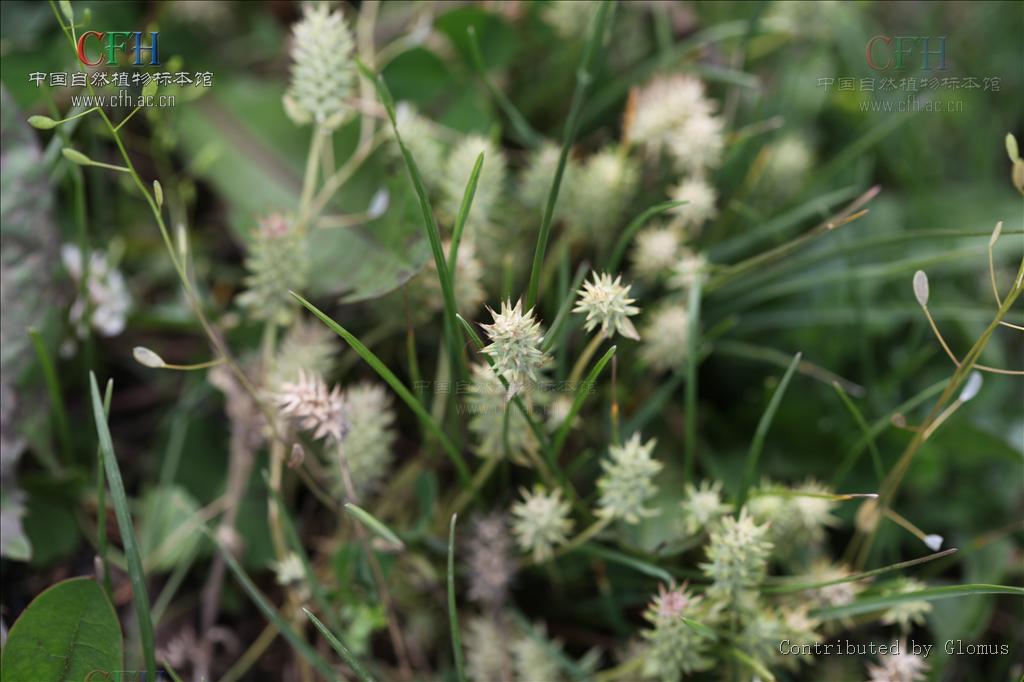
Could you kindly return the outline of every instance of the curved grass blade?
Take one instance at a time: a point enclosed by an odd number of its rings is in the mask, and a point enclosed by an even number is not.
[[[335,651],[340,655],[356,676],[362,682],[375,682],[374,678],[363,667],[348,647],[346,646],[307,608],[303,607],[302,610]]]
[[[100,447],[115,513],[124,548],[132,590],[133,602],[139,627],[144,659],[150,679],[156,679],[155,642],[149,601],[142,561],[132,523],[126,495],[115,454],[109,429],[95,374],[90,371],[90,386],[92,409]]]
[[[806,580],[799,577],[790,578],[777,585],[769,585],[761,589],[761,593],[772,594],[778,594],[796,592],[863,580],[872,577],[926,563],[949,556],[958,552],[956,548],[949,549],[926,556],[839,578],[828,580]]]
[[[455,316],[457,309],[451,277],[444,255],[440,234],[427,191],[414,158],[402,139],[397,124],[393,98],[382,78],[357,59],[357,65],[362,75],[372,82],[387,112],[396,139],[418,198],[424,224],[433,255],[443,295],[446,330],[449,336],[453,366],[461,379],[468,379],[468,375],[456,342],[458,337]]]
[[[648,562],[591,542],[581,546],[578,551],[625,566],[666,583],[671,583],[675,580],[670,573],[659,567]]]
[[[758,462],[768,430],[772,422],[790,381],[803,354],[798,351],[794,357],[775,390],[758,424],[748,452],[743,488],[740,492],[739,501],[737,508],[741,507],[746,498],[747,492],[753,481],[757,468]]]
[[[477,35],[474,27],[470,26],[467,30],[471,57],[475,67],[490,93],[511,123],[513,131],[520,142],[529,147],[534,148],[544,143],[544,136],[535,130],[502,90],[497,86],[487,72],[479,46]]]
[[[568,436],[568,433],[575,418],[578,414],[590,390],[596,383],[597,378],[616,352],[618,346],[612,346],[606,352],[595,364],[585,379],[576,389],[576,394],[570,409],[563,421],[554,439],[549,457],[549,465],[555,467],[561,450]]]
[[[109,570],[107,544],[106,493],[103,453],[98,444],[97,449],[97,551],[102,563],[103,577],[103,585],[108,595],[112,600],[113,588]],[[104,418],[109,419],[110,404],[112,397],[113,383],[112,379],[108,379],[104,392],[103,403]]]
[[[63,400],[59,377],[40,333],[35,329],[29,329],[28,333],[42,372],[50,401],[63,456],[62,459],[64,464],[70,463],[73,452],[73,444],[66,411]]]
[[[776,678],[763,664],[741,650],[733,647],[728,650],[731,655],[756,674],[759,680],[766,682],[775,682]]]
[[[635,234],[640,229],[652,218],[671,209],[689,203],[685,201],[666,201],[650,207],[635,217],[621,234],[604,268],[606,272],[612,273],[617,272],[629,243]]]
[[[880,485],[885,475],[880,453],[875,442],[874,438],[869,431],[867,423],[858,407],[854,404],[838,382],[833,381],[832,386],[861,431],[863,436],[866,440],[872,459],[877,481]]]
[[[484,160],[484,152],[480,152],[477,158],[466,186],[454,226],[448,258],[448,269],[453,288],[456,275],[457,255],[459,246],[464,229],[472,204]]]
[[[465,667],[458,620],[454,578],[455,574],[454,562],[455,546],[455,529],[457,514],[453,513],[450,520],[447,562],[447,594],[451,640],[456,667],[457,675],[459,682],[466,682]]]
[[[532,309],[536,303],[544,257],[550,234],[552,219],[569,153],[578,129],[584,95],[592,79],[590,72],[591,61],[597,45],[603,37],[608,13],[614,2],[600,2],[592,25],[592,29],[585,44],[577,73],[575,87],[569,113],[566,121],[561,149],[558,163],[543,215],[534,255],[526,302],[526,310]]]
[[[385,381],[423,422],[436,437],[455,467],[463,487],[469,487],[471,480],[469,470],[461,454],[448,436],[417,399],[391,370],[371,351],[352,334],[301,296],[293,292],[289,293],[333,331],[344,339],[353,350]]]
[[[367,511],[356,505],[350,502],[344,503],[344,508],[347,513],[355,518],[372,532],[393,546],[398,549],[404,549],[405,546],[402,540],[393,531]]]
[[[964,596],[984,594],[1005,594],[1024,597],[1024,588],[1012,586],[985,584],[966,584],[931,588],[896,594],[863,598],[846,605],[812,610],[811,615],[817,618],[826,619],[840,618],[883,610],[910,601],[931,601]]]
[[[231,553],[217,541],[212,531],[207,526],[203,525],[199,528],[217,548],[240,585],[257,607],[264,615],[277,629],[280,634],[287,640],[294,650],[304,658],[326,679],[334,679],[335,675],[328,662],[319,655],[302,636],[297,633],[286,618],[274,607],[260,591]]]

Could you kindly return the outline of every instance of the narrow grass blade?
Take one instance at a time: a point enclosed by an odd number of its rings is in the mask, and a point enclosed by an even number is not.
[[[418,400],[387,366],[352,334],[301,296],[291,291],[296,299],[333,331],[344,339],[353,350],[385,381],[423,422],[438,439],[441,445],[452,461],[459,476],[461,484],[465,487],[470,486],[471,477],[467,466],[461,454],[444,431],[430,415]]]
[[[279,612],[260,591],[231,553],[218,542],[208,527],[200,526],[202,530],[218,549],[240,585],[257,607],[289,643],[296,653],[300,655],[326,679],[335,679],[336,676],[329,663],[318,654],[300,634],[296,632],[286,617]]]
[[[90,385],[92,408],[101,452],[103,457],[106,476],[109,482],[111,496],[124,548],[132,590],[134,606],[139,627],[144,659],[149,677],[156,680],[155,642],[148,595],[141,557],[131,519],[127,498],[114,451],[112,441],[95,375],[90,371]]]
[[[574,400],[555,437],[549,456],[549,465],[557,469],[556,465],[561,450],[566,440],[573,421],[578,414],[591,389],[596,383],[597,378],[616,352],[618,346],[611,346],[597,362],[588,374],[584,381],[577,386]]]
[[[836,619],[883,610],[909,601],[933,601],[943,599],[982,594],[1005,594],[1024,597],[1024,588],[1012,586],[985,584],[967,584],[929,588],[912,592],[863,598],[846,605],[813,610],[810,615],[822,619]]]
[[[284,504],[279,491],[270,485],[268,473],[264,470],[262,474],[267,490],[271,496],[273,503],[276,504],[286,538],[293,551],[302,563],[307,583],[314,599],[323,611],[328,615],[328,619],[336,630],[341,630],[341,624],[336,615],[336,610],[331,607],[323,587],[316,576],[309,557],[302,543],[295,525],[287,508]]]
[[[578,551],[615,563],[631,568],[641,573],[657,579],[667,584],[673,582],[673,576],[663,569],[651,563],[605,547],[591,542],[581,546]]]
[[[686,204],[686,201],[666,201],[650,207],[635,217],[621,234],[604,268],[605,272],[614,273],[618,270],[629,244],[636,232],[640,230],[650,219],[673,208]]]
[[[604,34],[607,15],[614,2],[607,1],[599,3],[591,31],[583,49],[577,74],[574,92],[565,126],[561,150],[558,163],[543,215],[534,255],[526,303],[526,310],[533,308],[537,300],[541,271],[551,227],[553,215],[569,152],[577,133],[584,96],[592,79],[590,72],[592,57]]]
[[[567,294],[562,303],[551,326],[543,338],[541,344],[542,351],[549,352],[556,344],[559,339],[562,330],[569,317],[577,292],[590,266],[585,260],[578,266]]]
[[[97,450],[97,550],[103,566],[103,585],[108,594],[112,599],[113,591],[108,562],[107,541],[106,494],[106,483],[104,469],[104,460],[100,446],[98,445]],[[106,384],[103,401],[104,420],[109,418],[110,406],[112,396],[113,382],[110,378]]]
[[[889,414],[873,422],[866,434],[850,448],[837,468],[836,473],[833,477],[831,483],[833,488],[837,487],[845,478],[867,446],[869,438],[875,438],[891,425],[891,416],[896,414],[909,412],[941,392],[947,384],[947,380],[943,379],[931,385],[897,407]]]
[[[738,648],[730,648],[727,652],[756,674],[757,678],[763,682],[775,682],[776,678],[763,664]]]
[[[28,333],[43,375],[49,397],[63,456],[62,460],[65,465],[70,463],[73,452],[73,443],[67,416],[63,400],[63,395],[57,373],[53,362],[38,331],[34,329],[29,329]]]
[[[856,196],[862,190],[855,186],[850,186],[817,196],[780,215],[734,237],[723,240],[710,249],[710,256],[717,261],[727,261],[748,252],[760,242],[778,238],[803,221],[818,215],[826,215],[833,206]]]
[[[701,311],[702,279],[698,276],[691,285],[688,295],[687,351],[685,369],[686,381],[685,404],[685,439],[684,462],[684,480],[689,481],[693,477],[697,453],[698,374]]]
[[[467,30],[471,57],[477,71],[492,96],[498,104],[511,124],[513,132],[520,142],[529,147],[535,148],[544,142],[544,137],[533,128],[522,114],[488,74],[479,46],[475,28],[471,25]]]
[[[394,532],[370,513],[355,504],[349,502],[344,505],[345,511],[379,537],[398,549],[404,549],[404,543]]]
[[[303,611],[318,630],[331,646],[342,658],[361,682],[375,682],[373,678],[359,662],[350,649],[346,646],[309,610],[303,607]]]
[[[884,478],[885,474],[880,454],[874,439],[869,430],[866,422],[860,410],[847,395],[838,382],[833,382],[833,387],[843,404],[850,413],[867,442],[867,446],[872,457],[874,467],[877,481],[880,484]]]
[[[455,315],[457,311],[453,287],[449,270],[444,255],[440,234],[427,191],[414,158],[402,139],[397,124],[393,98],[382,78],[357,59],[357,65],[363,75],[372,82],[387,112],[395,136],[419,201],[423,221],[428,236],[443,294],[446,328],[452,348],[450,349],[455,370],[462,379],[468,379],[468,375],[457,346],[456,340],[458,336]]]
[[[455,545],[455,529],[457,514],[452,514],[450,522],[447,561],[447,594],[451,640],[456,667],[457,675],[459,682],[466,682],[464,658],[459,627],[455,589],[455,569],[454,565]]]
[[[729,340],[714,343],[714,353],[721,355],[730,355],[735,357],[764,362],[783,368],[788,367],[791,357],[787,354],[772,348],[749,343]],[[837,384],[846,394],[856,397],[861,397],[866,393],[863,387],[808,361],[802,360],[797,367],[797,372],[816,380],[830,385]]]
[[[775,390],[758,424],[748,452],[743,488],[740,492],[738,508],[741,507],[746,498],[747,492],[752,484],[757,471],[758,462],[766,436],[772,422],[790,381],[800,361],[802,355],[799,351],[794,357]]]
[[[482,151],[477,158],[466,186],[453,230],[448,259],[448,269],[453,288],[456,275],[457,255],[460,242],[471,207],[484,161],[484,154]]]
[[[686,617],[680,616],[681,620],[690,628],[702,636],[713,641],[717,641],[718,637],[714,630],[703,624],[695,620]]]
[[[762,588],[761,592],[767,594],[779,594],[797,592],[840,584],[859,581],[887,573],[926,563],[949,556],[958,552],[955,547],[930,555],[843,577],[829,580],[814,580],[812,576],[787,578],[778,585],[769,585]]]

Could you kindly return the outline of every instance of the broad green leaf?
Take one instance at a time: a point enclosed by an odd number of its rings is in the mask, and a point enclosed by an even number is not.
[[[139,533],[139,543],[147,570],[162,572],[170,571],[175,565],[194,551],[199,541],[195,516],[200,507],[191,495],[178,485],[154,488],[148,492],[143,501]]]
[[[309,146],[309,128],[296,128],[281,108],[283,85],[241,79],[222,83],[205,98],[177,111],[176,131],[197,175],[211,183],[231,208],[231,226],[243,241],[262,215],[275,212],[293,213],[299,206],[303,162]],[[349,302],[379,297],[404,284],[426,263],[429,253],[417,216],[412,190],[406,179],[391,172],[377,160],[387,153],[382,151],[365,163],[324,210],[324,214],[354,214],[366,211],[368,198],[384,186],[390,193],[390,208],[382,217],[364,224],[341,228],[313,229],[309,246],[313,272],[308,295],[341,295]],[[354,145],[354,126],[345,126],[336,133],[335,156],[339,166],[345,161]]]
[[[32,601],[11,628],[2,656],[3,679],[45,682],[59,682],[84,679],[94,671],[109,673],[123,669],[123,645],[121,628],[114,609],[101,588],[93,579],[83,577],[66,580],[46,589]]]

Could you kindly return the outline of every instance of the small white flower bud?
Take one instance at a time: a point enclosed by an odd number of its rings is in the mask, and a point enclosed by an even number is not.
[[[62,148],[62,155],[68,160],[79,165],[92,165],[93,161],[84,154],[72,148]]]
[[[918,270],[915,274],[913,280],[913,288],[915,297],[918,303],[923,307],[927,306],[929,298],[929,284],[927,275],[924,271]]]
[[[166,366],[165,361],[156,353],[150,349],[142,346],[135,346],[132,352],[134,359],[141,365],[151,368],[162,368]]]
[[[153,187],[154,197],[158,208],[162,208],[164,199],[163,196],[163,192],[161,184],[158,180],[153,180]]]
[[[958,399],[961,403],[969,401],[975,397],[982,387],[983,379],[981,373],[977,371],[973,371],[969,376],[960,394]]]
[[[939,550],[943,543],[943,538],[941,535],[933,534],[928,534],[923,539],[924,543],[934,552]]]
[[[59,122],[49,117],[40,115],[35,115],[28,118],[29,125],[37,129],[44,130],[52,129],[57,126]]]
[[[385,188],[381,188],[375,193],[371,199],[367,212],[368,217],[372,220],[380,217],[387,211],[390,201],[390,192]]]
[[[1000,237],[1003,225],[1002,221],[999,221],[995,227],[990,238],[989,247],[994,246],[994,245]]]

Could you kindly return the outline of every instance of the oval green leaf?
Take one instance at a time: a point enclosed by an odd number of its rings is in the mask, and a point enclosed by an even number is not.
[[[62,581],[44,591],[33,600],[13,625],[2,653],[3,679],[8,680],[33,680],[44,682],[85,679],[95,671],[110,673],[123,669],[123,640],[120,625],[112,605],[99,585],[93,579],[81,577]]]

